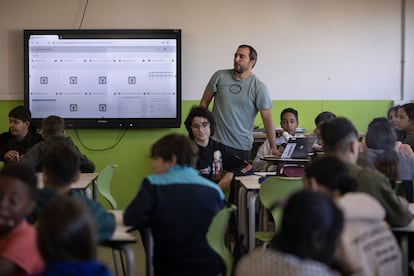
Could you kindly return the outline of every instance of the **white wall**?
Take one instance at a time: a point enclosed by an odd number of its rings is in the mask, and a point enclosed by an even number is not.
[[[414,99],[414,0],[407,0],[406,73],[403,99],[400,92],[401,26],[401,2],[396,0],[210,0],[89,0],[82,28],[181,28],[183,37],[182,46],[182,67],[183,99],[188,100],[199,99],[210,76],[216,69],[232,67],[232,58],[237,45],[244,43],[250,44],[256,48],[260,55],[254,71],[268,86],[273,99],[369,99],[404,100]],[[40,28],[78,28],[82,17],[85,0],[0,0],[0,99],[23,99],[23,59],[22,30]]]

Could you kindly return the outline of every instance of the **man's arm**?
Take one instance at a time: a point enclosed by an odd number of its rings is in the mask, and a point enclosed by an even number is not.
[[[212,100],[213,96],[214,98],[214,93],[206,89],[203,94],[202,98],[199,105],[200,105],[200,107],[208,108],[209,105]]]
[[[276,155],[277,151],[275,143],[276,137],[275,132],[275,128],[273,123],[271,109],[264,109],[260,111],[265,130],[266,136],[270,144],[270,154]]]

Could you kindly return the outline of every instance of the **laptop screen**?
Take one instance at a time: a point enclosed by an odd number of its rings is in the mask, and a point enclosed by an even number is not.
[[[310,151],[312,147],[316,141],[316,136],[308,136],[304,137],[301,137],[291,138],[288,142],[285,148],[281,157],[281,159],[307,159]]]

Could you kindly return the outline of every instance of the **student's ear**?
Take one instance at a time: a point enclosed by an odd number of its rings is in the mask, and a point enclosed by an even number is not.
[[[78,181],[80,177],[80,170],[77,170],[77,171],[72,181],[73,183]]]
[[[315,177],[304,177],[304,182],[303,180],[304,185],[304,189],[305,189],[313,191],[319,191],[319,186],[317,182]]]
[[[356,140],[354,140],[350,142],[349,147],[349,151],[352,156],[355,162],[357,160],[359,152],[359,142]]]
[[[26,121],[22,123],[24,124],[26,128],[29,128],[30,124],[30,121]]]
[[[353,140],[352,142],[351,140],[349,147],[350,147],[349,151],[350,149],[350,152],[354,153],[356,151],[360,152],[359,151],[359,142],[355,140]]]
[[[171,162],[171,166],[175,165],[177,163],[177,159],[176,155],[172,155],[171,161],[169,162]]]

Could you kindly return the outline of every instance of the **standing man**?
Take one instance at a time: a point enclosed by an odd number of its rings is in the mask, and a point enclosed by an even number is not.
[[[277,154],[275,143],[275,131],[271,113],[272,103],[266,85],[261,81],[251,72],[257,60],[257,53],[254,48],[248,45],[240,45],[237,50],[234,56],[234,69],[222,70],[217,71],[211,78],[205,90],[199,105],[207,109],[214,96],[214,105],[212,111],[214,117],[216,121],[216,132],[213,137],[217,141],[231,148],[234,154],[245,160],[250,160],[250,152],[253,141],[252,133],[254,126],[254,120],[259,110],[262,118],[267,138],[270,142],[270,154]]]

